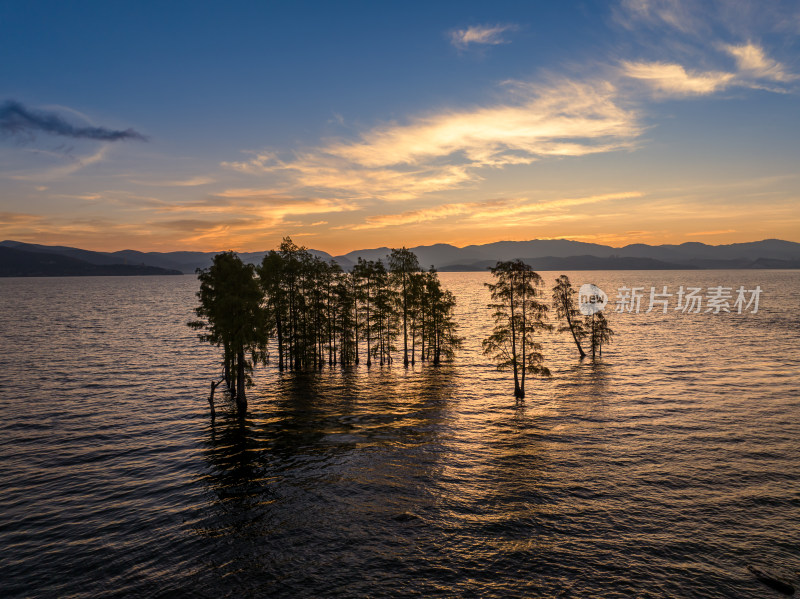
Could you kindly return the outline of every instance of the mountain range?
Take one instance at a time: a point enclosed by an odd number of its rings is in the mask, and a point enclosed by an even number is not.
[[[460,248],[449,244],[410,247],[424,267],[433,266],[442,271],[483,271],[500,260],[522,259],[538,270],[653,270],[676,269],[783,268],[800,268],[800,243],[771,239],[753,242],[719,245],[689,242],[678,245],[661,245],[633,244],[618,248],[604,245],[559,239],[555,240],[503,241]],[[38,245],[8,240],[0,242],[0,276],[36,276],[172,274],[187,274],[209,266],[216,252],[141,252],[134,250],[99,252],[70,247]],[[337,257],[316,249],[308,251],[324,260],[334,260],[347,270],[360,258],[383,261],[392,249],[386,247],[353,251]],[[259,264],[267,251],[238,253],[244,262]]]

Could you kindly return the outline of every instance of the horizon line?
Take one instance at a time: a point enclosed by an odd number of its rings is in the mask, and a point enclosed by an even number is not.
[[[403,246],[410,250],[416,248],[428,248],[436,246],[448,246],[460,250],[469,247],[479,247],[501,243],[527,243],[539,241],[561,241],[607,247],[613,249],[622,249],[632,246],[664,247],[668,246],[677,247],[689,244],[697,244],[712,247],[739,245],[772,241],[777,241],[787,243],[800,244],[800,241],[794,241],[772,237],[750,241],[716,244],[707,243],[699,241],[686,241],[679,243],[648,244],[640,242],[617,246],[593,242],[588,242],[564,238],[539,238],[519,240],[511,240],[505,239],[479,244],[470,244],[459,246],[449,243],[441,242],[425,245],[419,245],[411,247]],[[61,247],[101,253],[111,254],[128,251],[143,253],[152,253],[165,254],[181,252],[208,254],[217,254],[228,251],[232,251],[238,254],[253,254],[278,250],[276,248],[248,251],[231,249],[205,250],[183,250],[179,249],[162,251],[150,250],[140,250],[128,247],[120,250],[91,250],[81,247],[56,244],[48,245],[43,243],[25,242],[11,239],[1,240],[0,244],[12,243],[50,247]],[[325,250],[301,245],[300,248],[313,251],[324,252],[333,258],[345,256],[350,253],[364,251],[388,250],[395,249],[389,246],[383,246],[367,248],[360,248],[337,254],[333,254]],[[291,238],[291,234],[284,237]]]

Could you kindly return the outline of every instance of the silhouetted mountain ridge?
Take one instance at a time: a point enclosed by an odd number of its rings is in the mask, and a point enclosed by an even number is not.
[[[67,255],[51,252],[38,252],[26,251],[13,247],[0,246],[0,277],[74,276],[130,276],[153,275],[178,275],[183,274],[178,270],[170,270],[148,265],[116,264],[95,264]]]
[[[521,259],[539,269],[644,269],[725,268],[800,268],[800,243],[771,239],[761,241],[714,246],[696,242],[687,242],[683,244],[652,246],[645,244],[632,244],[619,248],[591,243],[559,239],[555,240],[503,241],[480,245],[471,245],[461,248],[445,244],[412,247],[422,266],[434,265],[441,270],[484,270],[499,260]],[[344,267],[350,267],[358,258],[373,259],[385,257],[391,251],[386,247],[355,251],[335,258]]]
[[[620,248],[571,240],[500,241],[481,245],[469,245],[461,248],[448,244],[423,245],[410,248],[417,256],[421,265],[426,268],[432,265],[441,270],[484,270],[500,260],[522,259],[536,268],[544,270],[628,270],[764,268],[800,268],[800,243],[774,239],[714,246],[698,242],[688,242],[677,245],[630,244]],[[49,246],[4,240],[0,246],[33,253],[61,255],[98,266],[147,266],[193,274],[197,268],[207,268],[217,252],[141,252],[134,250],[111,252],[98,252],[62,246]],[[345,269],[351,269],[359,257],[368,260],[386,259],[392,250],[388,246],[354,251],[334,257],[325,252],[313,249],[308,251],[324,260],[335,260]],[[268,250],[256,252],[238,253],[245,262],[259,264]]]

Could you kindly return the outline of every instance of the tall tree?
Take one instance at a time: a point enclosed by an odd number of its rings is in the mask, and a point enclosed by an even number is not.
[[[375,308],[377,265],[374,261],[367,261],[360,257],[353,269],[353,276],[356,283],[356,295],[358,303],[361,307],[359,313],[363,328],[363,338],[366,343],[367,368],[372,366],[372,349],[374,318]]]
[[[402,314],[403,336],[403,360],[404,366],[408,366],[409,362],[408,341],[408,329],[409,313],[412,308],[413,294],[411,279],[412,274],[420,271],[420,266],[415,254],[404,247],[400,249],[392,249],[389,259],[389,264],[392,280],[398,293]]]
[[[245,387],[250,381],[249,374],[256,363],[265,359],[268,336],[267,312],[262,306],[263,292],[254,276],[255,270],[252,265],[244,264],[233,251],[216,254],[209,269],[198,269],[201,290],[196,294],[201,304],[194,310],[200,320],[188,323],[193,329],[205,331],[199,334],[200,339],[222,347],[226,376],[231,393],[235,398],[239,415],[244,417],[247,407]]]
[[[580,313],[575,304],[575,297],[576,293],[567,275],[561,275],[557,280],[552,290],[552,296],[553,306],[556,311],[557,318],[566,322],[566,326],[559,327],[558,332],[570,332],[572,336],[581,358],[585,358],[586,354],[581,345],[581,341],[586,337],[586,331]]]
[[[372,348],[373,353],[381,366],[392,364],[392,353],[395,349],[395,341],[399,333],[398,328],[398,317],[397,312],[398,294],[389,283],[389,275],[382,261],[378,260],[375,264],[374,274],[375,288],[375,294],[373,302],[374,309],[375,337]]]
[[[284,276],[283,269],[283,260],[280,254],[272,250],[264,256],[261,264],[257,269],[259,282],[266,301],[270,328],[274,327],[277,340],[278,362],[279,371],[284,371],[284,337],[287,319],[286,314],[287,309],[286,298],[282,284]]]
[[[614,334],[602,312],[598,312],[585,317],[586,321],[585,326],[589,331],[592,356],[592,360],[595,361],[597,355],[602,356],[602,346],[607,343],[610,343]]]
[[[488,306],[494,310],[495,327],[492,334],[483,341],[483,352],[493,357],[497,364],[498,370],[513,370],[515,398],[524,399],[526,374],[550,376],[550,371],[543,364],[542,345],[536,340],[542,331],[552,330],[552,326],[545,322],[548,307],[539,300],[541,294],[542,278],[527,265],[518,259],[511,261],[499,262],[490,270],[497,282],[485,284],[490,290],[492,302]]]
[[[455,350],[461,347],[463,339],[457,335],[457,327],[453,313],[456,304],[454,295],[449,291],[443,290],[433,266],[429,272],[425,273],[424,292],[421,311],[422,317],[423,342],[422,351],[425,357],[425,340],[427,340],[427,353],[434,364],[439,364],[443,359],[448,360],[454,358]]]
[[[337,307],[336,312],[338,317],[333,324],[336,335],[339,340],[339,362],[341,366],[348,366],[354,362],[357,354],[355,318],[356,313],[354,308],[355,298],[351,281],[352,273],[340,273],[334,288],[334,299]]]
[[[418,347],[423,360],[438,361],[451,358],[460,341],[453,316],[454,296],[442,289],[435,271],[422,272],[414,254],[405,248],[392,251],[392,271],[388,272],[383,262],[359,260],[351,272],[345,272],[335,260],[327,263],[285,237],[278,251],[267,252],[258,268],[243,264],[232,251],[219,256],[210,270],[201,274],[201,306],[198,315],[207,320],[192,323],[195,328],[207,329],[201,338],[222,346],[225,371],[232,397],[244,399],[247,376],[257,358],[266,360],[268,337],[276,336],[278,366],[280,370],[322,369],[327,357],[328,366],[358,364],[363,343],[366,347],[367,366],[377,360],[383,365],[392,363],[401,324],[404,338],[404,363],[416,361]],[[245,314],[250,310],[260,338],[241,341],[227,330],[233,314]],[[251,302],[251,307],[234,306],[233,299]],[[240,347],[251,353],[251,360],[242,357]],[[236,289],[228,295],[222,292]]]
[[[425,281],[426,273],[420,272],[415,272],[410,274],[408,292],[409,299],[408,306],[408,319],[410,324],[411,352],[410,362],[413,366],[416,362],[416,355],[417,339],[421,337],[423,333],[421,323],[424,319],[423,314],[424,310],[425,288]]]

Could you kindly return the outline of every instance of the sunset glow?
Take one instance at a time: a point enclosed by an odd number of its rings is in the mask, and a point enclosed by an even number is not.
[[[702,242],[716,244],[776,238],[800,242],[800,202],[798,93],[800,14],[795,3],[625,1],[574,6],[454,4],[352,7],[248,5],[228,12],[222,6],[172,5],[167,9],[98,4],[84,11],[62,3],[22,3],[4,9],[0,23],[0,49],[17,60],[0,61],[0,238],[101,250],[262,250],[274,247],[288,234],[304,245],[336,254],[367,247],[449,243],[460,246],[499,240],[563,238],[609,244]],[[46,4],[48,18],[35,17]]]

